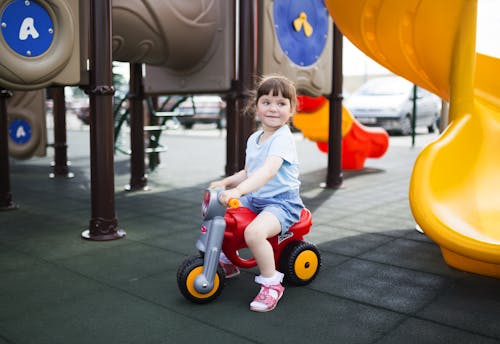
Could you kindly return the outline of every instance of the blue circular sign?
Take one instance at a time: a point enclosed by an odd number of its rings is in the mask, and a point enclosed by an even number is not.
[[[280,45],[285,54],[289,57],[291,61],[300,66],[309,66],[313,64],[318,60],[326,45],[328,36],[329,22],[329,13],[325,5],[323,0],[275,0],[274,3],[273,13],[275,26],[275,31]]]
[[[41,55],[47,51],[53,42],[54,34],[54,26],[51,18],[45,8],[40,5],[35,1],[25,0],[12,0],[5,8],[0,16],[1,32],[6,43],[12,50],[21,55],[27,57],[35,57]]]
[[[22,119],[15,119],[10,122],[9,129],[9,135],[12,141],[17,144],[25,144],[31,139],[32,135],[32,129],[30,125],[26,120]]]

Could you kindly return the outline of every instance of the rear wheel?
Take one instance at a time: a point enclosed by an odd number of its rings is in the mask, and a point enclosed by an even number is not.
[[[405,117],[400,120],[400,131],[402,135],[410,135],[412,131],[412,128],[411,117],[408,113]]]
[[[308,284],[315,279],[319,271],[321,264],[321,257],[318,249],[314,244],[303,241],[295,241],[286,246],[280,258],[280,271],[284,273],[287,281],[295,285],[299,286]]]
[[[178,287],[182,294],[189,300],[195,303],[203,304],[204,303],[208,303],[216,299],[222,291],[225,277],[224,273],[221,267],[219,265],[214,280],[214,284],[212,289],[206,293],[201,293],[196,290],[194,286],[195,279],[203,272],[203,265],[204,261],[201,256],[189,256],[179,267],[177,273],[177,279]]]

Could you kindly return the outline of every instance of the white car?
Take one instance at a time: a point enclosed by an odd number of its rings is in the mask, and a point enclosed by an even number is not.
[[[412,130],[413,96],[413,84],[404,78],[395,76],[370,79],[357,90],[346,100],[345,105],[356,119],[364,125],[382,127],[390,133],[399,133],[403,135],[411,134]],[[441,109],[441,99],[423,88],[417,87],[416,108],[416,127],[426,127],[429,132],[434,132],[436,128],[436,121],[439,116]]]
[[[225,127],[225,103],[220,96],[212,95],[193,95],[195,96],[190,96],[183,102],[179,106],[176,110],[179,112],[180,116],[178,117],[179,121],[184,127],[188,129],[192,128],[195,123],[215,123],[219,129]]]

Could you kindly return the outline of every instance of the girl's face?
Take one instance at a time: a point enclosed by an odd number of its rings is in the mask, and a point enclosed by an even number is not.
[[[281,91],[277,96],[273,95],[272,91],[267,95],[263,95],[258,99],[257,104],[257,114],[260,121],[264,129],[271,130],[276,130],[286,124],[292,116],[291,108],[291,104],[289,99],[282,96]]]

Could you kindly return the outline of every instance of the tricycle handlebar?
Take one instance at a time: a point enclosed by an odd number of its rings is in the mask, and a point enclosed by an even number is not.
[[[232,208],[236,208],[240,207],[240,203],[239,199],[235,198],[231,198],[227,203],[228,207]]]

